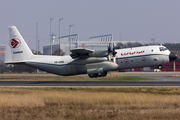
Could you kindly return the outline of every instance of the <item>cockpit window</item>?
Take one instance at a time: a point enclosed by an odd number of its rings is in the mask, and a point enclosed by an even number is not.
[[[166,51],[168,49],[165,47],[159,47],[160,51]]]

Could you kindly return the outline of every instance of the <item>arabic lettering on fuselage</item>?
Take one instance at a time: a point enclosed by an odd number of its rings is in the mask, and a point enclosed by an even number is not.
[[[145,52],[145,50],[141,51],[139,51],[135,52],[137,51],[133,52],[128,52],[123,54],[122,52],[121,55],[122,56],[129,55],[140,54]]]

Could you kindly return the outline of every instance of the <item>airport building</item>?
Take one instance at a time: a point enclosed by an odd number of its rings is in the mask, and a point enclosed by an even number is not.
[[[4,68],[5,64],[4,66],[5,56],[5,46],[0,44],[0,73],[2,73],[4,69]]]
[[[166,64],[163,64],[163,69],[160,71],[180,71],[180,58],[178,59],[177,59],[173,61]]]
[[[0,64],[3,63],[4,63],[5,57],[5,46],[0,44]]]
[[[59,49],[59,48],[63,50],[65,53],[65,55],[68,55],[69,53],[69,49],[79,48],[78,47],[79,36],[78,34],[75,34],[71,35],[71,44],[69,41],[70,37],[69,35],[67,36],[62,36],[60,40],[60,44],[59,45],[59,41],[55,41],[55,37],[54,36],[52,41],[54,41],[50,44],[52,44],[52,52],[53,52]],[[46,55],[50,55],[51,53],[51,46],[49,43],[48,45],[44,45],[43,48],[43,54]]]
[[[113,41],[113,35],[111,34],[97,36],[91,37],[90,36],[88,41],[79,41],[79,36],[78,34],[74,34],[72,35],[71,36],[71,43],[70,41],[70,37],[69,35],[65,36],[62,36],[60,40],[60,44],[59,45],[59,41],[51,40],[53,41],[52,44],[52,52],[53,52],[59,49],[60,47],[65,53],[65,55],[68,55],[69,54],[69,50],[71,49],[80,48],[85,48],[95,50],[106,50],[109,44],[110,43],[115,45],[113,46],[117,46],[118,43],[120,43],[120,41]],[[43,54],[46,55],[50,55],[51,53],[51,47],[49,43],[48,45],[44,45],[43,48]],[[121,41],[121,43],[126,44],[124,43],[131,42],[137,42],[135,41]]]

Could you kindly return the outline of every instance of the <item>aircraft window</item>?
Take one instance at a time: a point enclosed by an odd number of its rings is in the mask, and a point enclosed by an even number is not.
[[[163,51],[163,47],[159,47],[160,51]]]
[[[159,47],[160,51],[166,51],[168,49],[165,47]]]

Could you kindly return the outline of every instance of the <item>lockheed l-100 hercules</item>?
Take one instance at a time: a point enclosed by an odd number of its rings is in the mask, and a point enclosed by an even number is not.
[[[110,46],[105,50],[94,50],[79,48],[70,50],[72,54],[65,56],[61,56],[39,55],[33,55],[31,51],[21,35],[15,26],[10,26],[8,29],[9,37],[6,42],[5,63],[14,64],[25,64],[39,69],[47,72],[65,76],[83,74],[87,74],[91,77],[105,77],[108,71],[112,71],[124,69],[143,67],[155,66],[161,70],[163,64],[170,62],[176,59],[177,55],[171,52],[165,47],[160,45],[156,46],[150,46],[138,47],[123,49],[115,49]]]

